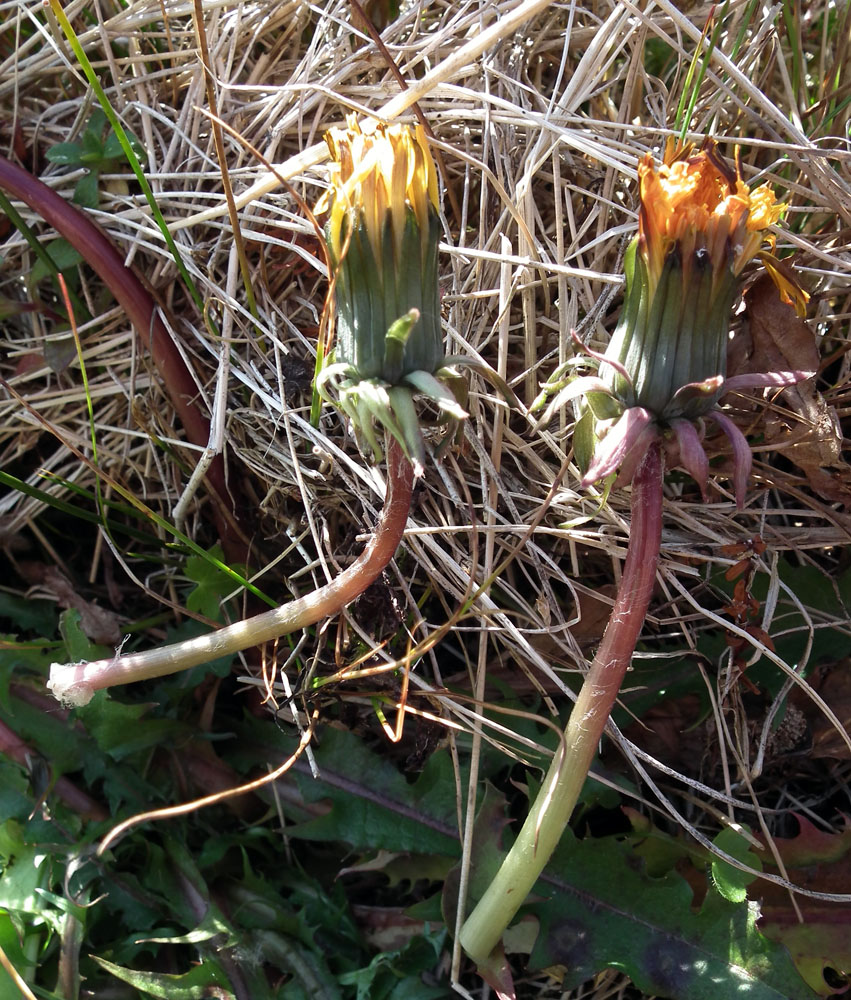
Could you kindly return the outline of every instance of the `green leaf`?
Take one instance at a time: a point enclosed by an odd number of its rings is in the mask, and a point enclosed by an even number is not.
[[[535,891],[548,897],[527,907],[540,920],[540,933],[530,961],[534,968],[565,967],[564,989],[574,988],[608,967],[624,971],[641,991],[671,1000],[716,1000],[720,997],[745,997],[749,1000],[815,1000],[816,996],[798,974],[786,950],[765,938],[755,927],[760,912],[756,902],[731,903],[710,888],[700,912],[693,911],[692,889],[676,872],[657,879],[648,876],[627,845],[615,837],[576,841],[568,834]]]
[[[587,470],[591,463],[597,442],[595,431],[595,418],[592,409],[587,409],[577,421],[574,428],[574,449],[579,467],[583,472]]]
[[[80,165],[82,149],[79,142],[64,142],[57,144],[46,151],[45,156],[48,161],[54,163],[62,165]]]
[[[170,975],[127,969],[93,955],[92,959],[102,968],[117,978],[131,985],[145,995],[168,1000],[203,1000],[212,996],[220,997],[224,1000],[233,997],[229,981],[217,963],[208,960],[182,975]],[[221,989],[229,992],[222,993]]]
[[[327,959],[321,954],[279,934],[261,930],[255,935],[257,943],[266,961],[271,965],[285,971],[290,978],[275,995],[275,1000],[343,1000],[343,995],[335,979],[327,968]]]
[[[125,159],[124,150],[120,139],[114,131],[110,131],[105,140],[103,152],[103,159],[106,161],[118,161],[123,163]],[[143,144],[140,141],[131,131],[125,129],[125,134],[130,147],[137,157],[141,157],[145,151]]]
[[[711,875],[713,884],[722,897],[733,903],[743,903],[747,897],[747,886],[752,883],[757,876],[737,868],[725,861],[715,858],[711,864]],[[751,850],[751,846],[746,838],[731,828],[726,828],[717,835],[713,842],[715,846],[758,871],[763,870],[760,858]]]
[[[57,653],[62,651],[62,643],[44,639],[22,640],[16,635],[0,634],[0,704],[5,709],[9,710],[8,695],[8,688],[15,671],[23,668],[24,672],[46,674],[48,667],[57,657]],[[55,627],[46,631],[53,632]]]
[[[97,171],[93,169],[78,180],[72,200],[81,207],[95,209],[99,206],[99,191],[98,187],[99,175]]]
[[[79,610],[69,609],[61,614],[59,623],[60,633],[65,643],[69,661],[74,662],[95,660],[109,655],[115,651],[91,642],[80,627],[81,617]]]
[[[31,974],[35,969],[36,963],[31,955],[27,955],[25,950],[26,938],[22,942],[19,929],[9,913],[0,908],[0,946],[12,967],[29,982],[32,982]],[[0,966],[0,996],[12,998],[21,995],[19,989],[5,969]]]
[[[0,711],[0,719],[43,758],[49,762],[54,776],[76,770],[80,767],[84,756],[85,734],[72,729],[66,720],[57,714],[46,712],[41,708],[14,697],[9,699],[9,707]]]
[[[2,878],[0,882],[0,908],[12,914],[39,918],[57,932],[61,932],[64,921],[64,914],[51,908],[48,900],[43,900],[39,891],[49,884],[51,877],[51,858],[41,845],[24,845],[18,846],[13,857],[4,864]]]
[[[185,568],[185,575],[197,584],[186,598],[186,605],[189,610],[215,620],[221,620],[221,610],[220,603],[222,598],[234,591],[233,580],[217,566],[213,560],[221,563],[225,557],[219,544],[208,550],[209,559],[198,555],[192,555],[187,558]]]
[[[67,241],[61,238],[53,241],[45,249],[50,258],[59,271],[67,271],[77,266],[83,259],[82,255]],[[40,259],[34,263],[31,274],[32,281],[37,282],[49,275],[48,266]]]
[[[36,895],[42,900],[48,903],[57,911],[57,915],[69,916],[81,921],[85,920],[86,912],[85,907],[46,889],[38,886],[35,890]]]
[[[104,130],[108,123],[107,117],[101,107],[95,107],[92,111],[86,127],[86,132],[91,134],[100,140]]]
[[[122,146],[118,137],[114,132],[110,132],[105,141],[103,152],[103,156],[104,160],[123,160],[124,154]],[[141,154],[143,150],[140,143],[129,131],[127,134],[130,143],[137,155]]]
[[[202,943],[217,937],[232,937],[232,931],[230,927],[224,920],[221,915],[214,907],[210,907],[199,925],[186,934],[170,934],[166,936],[153,936],[141,939],[139,943],[192,944]]]
[[[486,782],[484,795],[480,797],[474,824],[472,842],[475,846],[470,862],[468,877],[468,890],[471,903],[482,897],[496,874],[507,852],[503,845],[503,835],[509,822],[506,817],[505,798],[491,783]],[[441,910],[446,924],[452,927],[458,903],[458,890],[461,867],[460,862],[445,880],[441,898]]]
[[[0,758],[0,816],[25,818],[32,808],[29,793],[29,784],[26,774],[20,766],[13,762]],[[0,897],[0,905],[2,905],[2,897]]]
[[[41,599],[29,599],[5,592],[0,592],[0,618],[5,618],[20,630],[34,632],[40,635],[50,635],[55,631],[56,623],[56,604],[52,601]]]
[[[80,163],[87,166],[95,167],[101,164],[104,154],[104,148],[103,141],[100,134],[100,129],[92,130],[91,125],[81,137],[81,150]]]
[[[0,825],[0,864],[5,866],[15,854],[21,851],[25,846],[25,841],[23,836],[21,824],[15,820],[11,819]],[[4,897],[0,894],[0,905],[5,905]],[[2,885],[0,885],[0,893],[2,893]]]
[[[174,746],[191,735],[194,730],[189,726],[170,718],[143,718],[153,706],[144,703],[126,704],[113,700],[105,691],[98,691],[88,704],[75,709],[76,717],[80,719],[101,750],[115,760],[119,760],[137,751],[168,745]]]
[[[425,934],[411,938],[401,949],[394,951],[383,951],[376,955],[367,967],[348,973],[344,973],[339,977],[341,985],[354,985],[357,989],[357,1000],[442,1000],[446,995],[444,987],[429,986],[421,980],[422,973],[432,970],[436,965],[446,937],[446,931],[442,929],[435,934]]]
[[[323,731],[316,753],[320,776],[317,781],[308,775],[295,775],[306,802],[330,802],[334,807],[321,817],[287,830],[289,835],[309,839],[342,841],[360,849],[364,848],[439,854],[454,857],[459,854],[455,800],[455,783],[448,754],[433,754],[417,782],[411,785],[389,760],[366,748],[360,740],[349,732],[330,728]]]

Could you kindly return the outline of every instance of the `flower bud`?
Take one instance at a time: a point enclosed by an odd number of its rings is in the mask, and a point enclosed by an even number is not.
[[[710,139],[701,151],[693,153],[690,145],[678,150],[669,145],[663,164],[658,169],[648,153],[639,165],[640,204],[638,237],[628,251],[625,268],[626,290],[623,311],[604,358],[619,362],[619,369],[603,364],[600,374],[614,395],[627,407],[642,406],[660,420],[695,419],[712,411],[724,388],[730,317],[742,268],[774,238],[764,230],[778,220],[784,207],[776,202],[767,184],[750,191],[742,179],[738,166],[734,173],[721,157]]]
[[[466,414],[439,378],[448,375],[441,328],[438,279],[438,243],[440,230],[436,171],[421,127],[377,125],[373,132],[364,133],[353,117],[346,130],[333,129],[325,136],[331,153],[331,189],[317,207],[317,213],[328,211],[325,233],[332,267],[337,315],[337,348],[317,380],[317,390],[327,398],[329,383],[337,389],[337,402],[377,459],[382,451],[374,429],[377,422],[396,438],[418,472],[422,472],[424,445],[413,401],[415,392],[427,396],[449,417],[460,421]]]
[[[808,297],[789,268],[773,257],[774,237],[767,229],[778,221],[784,209],[766,184],[751,191],[743,180],[738,159],[734,171],[720,156],[713,141],[707,139],[700,151],[668,144],[662,165],[657,167],[649,153],[639,162],[639,232],[625,256],[625,295],[620,318],[607,350],[601,355],[584,348],[600,375],[565,378],[564,367],[551,378],[535,406],[543,406],[550,392],[556,394],[543,418],[568,401],[582,399],[573,441],[586,486],[618,471],[620,482],[628,482],[650,445],[661,438],[667,455],[695,478],[705,496],[708,465],[699,430],[690,423],[710,416],[730,439],[734,462],[734,486],[738,504],[742,505],[751,463],[750,450],[740,429],[716,407],[722,395],[732,387],[787,386],[813,375],[808,371],[780,371],[726,379],[730,319],[743,267],[759,256],[775,282],[782,298],[804,316]]]
[[[331,130],[326,137],[332,157],[332,191],[326,237],[336,275],[337,335],[336,361],[351,365],[364,378],[379,378],[393,385],[413,370],[437,371],[444,358],[437,277],[439,226],[436,171],[420,125],[414,131],[406,126],[378,126],[374,132],[365,136],[353,118],[348,130]],[[385,338],[390,327],[414,308],[420,315],[399,356],[385,359]]]

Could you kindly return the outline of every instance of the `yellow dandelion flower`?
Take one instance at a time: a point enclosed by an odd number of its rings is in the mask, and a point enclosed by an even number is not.
[[[738,159],[734,170],[718,153],[713,141],[707,140],[701,150],[669,143],[661,166],[647,153],[638,165],[640,200],[638,237],[632,242],[625,259],[626,292],[618,324],[605,355],[595,355],[600,374],[564,379],[561,369],[552,380],[555,396],[546,415],[571,400],[583,399],[574,437],[576,453],[588,484],[618,471],[621,481],[629,481],[649,448],[661,439],[671,460],[685,468],[705,491],[709,466],[694,422],[708,416],[728,435],[734,458],[734,481],[737,500],[741,505],[751,463],[750,450],[739,428],[716,407],[722,395],[734,387],[786,387],[814,374],[795,370],[725,377],[730,318],[743,269],[755,256],[761,259],[784,299],[803,313],[808,298],[791,269],[772,255],[774,237],[770,230],[785,210],[766,183],[751,191],[743,179]]]
[[[438,188],[436,171],[422,127],[376,125],[375,131],[364,133],[353,115],[346,129],[331,129],[325,136],[332,159],[330,170],[331,188],[317,206],[317,214],[331,208],[327,231],[328,240],[335,262],[342,260],[346,229],[359,222],[364,225],[375,259],[380,261],[387,219],[396,252],[401,252],[407,215],[411,210],[422,233],[428,234],[431,213],[438,212]]]

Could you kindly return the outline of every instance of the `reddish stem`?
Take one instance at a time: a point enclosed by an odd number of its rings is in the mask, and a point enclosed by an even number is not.
[[[324,618],[334,615],[360,595],[379,575],[393,557],[404,533],[412,495],[413,471],[399,444],[391,438],[387,454],[387,495],[375,532],[359,557],[335,579],[312,593],[269,611],[193,639],[141,653],[133,653],[85,663],[51,665],[48,686],[59,700],[74,705],[87,704],[95,691],[106,687],[170,674],[238,652],[309,626]]]
[[[164,382],[171,402],[190,442],[204,448],[209,444],[210,422],[197,405],[197,384],[162,320],[152,293],[132,269],[127,267],[112,242],[90,218],[24,169],[0,156],[0,186],[13,197],[25,203],[68,241],[83,257],[109,288],[132,322],[145,348],[149,351]],[[220,453],[213,460],[205,476],[216,495],[214,515],[217,530],[230,559],[245,560],[246,549],[232,515],[232,504],[225,481],[224,461]]]
[[[589,733],[587,765],[590,766],[638,642],[653,592],[661,542],[662,510],[662,464],[659,445],[652,444],[637,471],[632,483],[631,520],[627,553],[618,593],[603,637],[571,714],[571,725],[574,718],[581,720],[581,728]]]
[[[632,517],[627,554],[620,586],[606,630],[565,728],[563,744],[555,756],[543,784],[517,838],[489,887],[461,928],[460,941],[466,952],[485,970],[493,968],[500,958],[492,954],[508,925],[528,895],[559,842],[579,796],[638,642],[653,592],[661,540],[662,510],[662,461],[658,440],[650,446],[632,481]]]

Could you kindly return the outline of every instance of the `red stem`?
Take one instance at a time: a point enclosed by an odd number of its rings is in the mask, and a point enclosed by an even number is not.
[[[55,780],[52,791],[65,805],[85,819],[101,821],[109,817],[103,807],[63,775]],[[39,755],[4,723],[0,720],[0,752],[26,769],[30,767],[30,761]]]
[[[68,241],[83,257],[109,288],[132,322],[145,348],[149,351],[164,382],[171,402],[190,442],[204,448],[209,444],[210,423],[197,404],[197,384],[161,318],[152,293],[132,269],[127,267],[112,242],[90,218],[24,169],[0,156],[0,186],[13,197],[25,203]],[[216,496],[214,506],[215,524],[229,557],[244,561],[246,549],[232,515],[232,503],[226,484],[223,457],[218,454],[205,475]]]
[[[460,930],[461,945],[484,971],[498,969],[498,960],[492,954],[509,924],[528,895],[555,850],[570,819],[639,639],[653,591],[661,541],[662,511],[662,460],[658,441],[651,444],[632,481],[632,517],[627,554],[620,586],[605,633],[571,712],[565,731],[563,745],[556,753],[543,783],[515,842],[489,886]]]
[[[631,520],[627,553],[621,582],[612,612],[601,642],[571,714],[571,718],[582,719],[582,728],[595,734],[593,738],[594,750],[603,733],[641,634],[654,588],[661,541],[662,511],[662,463],[658,442],[649,448],[632,481]],[[593,751],[588,760],[588,768],[593,758]]]
[[[335,614],[358,597],[380,574],[393,557],[404,533],[412,495],[413,471],[399,444],[391,438],[387,454],[387,493],[376,531],[358,558],[336,578],[317,590],[277,608],[198,637],[144,652],[118,655],[98,661],[51,665],[48,686],[59,701],[74,705],[87,704],[95,691],[109,686],[167,675],[235,653],[304,628]]]

